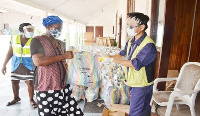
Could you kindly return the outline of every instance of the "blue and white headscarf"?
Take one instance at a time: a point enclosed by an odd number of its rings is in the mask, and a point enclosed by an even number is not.
[[[45,18],[43,18],[43,24],[42,22],[43,26],[48,27],[46,26],[52,25],[58,23],[63,23],[63,21],[57,16],[51,15],[53,16],[49,16]]]

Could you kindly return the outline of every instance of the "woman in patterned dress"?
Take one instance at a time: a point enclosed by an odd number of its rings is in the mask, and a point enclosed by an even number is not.
[[[77,103],[74,98],[71,95],[72,92],[69,83],[67,86],[65,83],[67,73],[67,69],[65,59],[69,59],[73,58],[73,53],[70,51],[65,51],[65,44],[61,41],[56,39],[54,39],[59,37],[61,33],[62,27],[62,23],[63,21],[57,16],[47,16],[49,17],[43,19],[43,24],[46,28],[46,32],[45,35],[39,36],[34,37],[34,38],[31,43],[31,48],[30,46],[33,62],[36,66],[35,75],[35,82],[37,91],[36,94],[38,106],[38,112],[39,116],[73,116],[82,116],[83,114]]]

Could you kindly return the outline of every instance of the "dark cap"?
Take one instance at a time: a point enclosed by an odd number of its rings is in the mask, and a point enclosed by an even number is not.
[[[138,23],[139,25],[143,25],[144,24],[145,25],[145,29],[149,28],[148,27],[147,22],[148,24],[149,18],[148,16],[143,14],[144,13],[135,12],[131,12],[133,13],[128,13],[128,16],[131,18],[135,19]]]

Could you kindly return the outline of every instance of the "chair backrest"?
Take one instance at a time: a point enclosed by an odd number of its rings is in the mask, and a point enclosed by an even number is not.
[[[182,67],[180,71],[176,85],[174,89],[175,90],[183,90],[185,91],[190,90],[194,90],[197,83],[200,79],[200,63],[196,62],[187,62],[189,63],[185,63]]]
[[[97,45],[102,46],[111,46],[110,39],[110,37],[98,37],[97,44]]]

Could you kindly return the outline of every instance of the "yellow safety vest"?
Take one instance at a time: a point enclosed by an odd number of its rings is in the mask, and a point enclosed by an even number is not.
[[[11,43],[13,51],[12,61],[11,64],[12,64],[11,67],[12,65],[11,70],[12,72],[16,70],[20,64],[21,63],[27,68],[31,71],[33,70],[33,64],[31,56],[30,46],[32,38],[29,39],[26,44],[22,47],[21,42],[21,36],[19,35],[15,35],[17,36],[12,36],[11,39]]]
[[[12,36],[11,41],[13,52],[14,55],[18,57],[31,57],[30,44],[33,38],[30,38],[24,46],[22,48],[21,41],[21,36],[19,35],[15,36]]]
[[[125,69],[125,77],[127,81],[128,85],[128,86],[133,87],[141,87],[148,86],[154,83],[153,82],[153,81],[149,83],[148,83],[145,67],[143,67],[138,71],[133,68],[130,68],[129,66],[129,70],[127,75],[127,67],[123,68]],[[148,36],[146,36],[139,46],[137,46],[131,58],[132,61],[135,57],[136,59],[137,54],[141,51],[146,44],[151,43],[155,44],[153,40]],[[128,41],[127,52],[126,50],[127,55],[127,57],[131,46],[131,41],[133,38]]]

